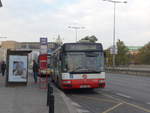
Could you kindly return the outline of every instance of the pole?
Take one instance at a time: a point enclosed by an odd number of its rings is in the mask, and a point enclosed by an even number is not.
[[[107,1],[113,3],[114,3],[114,20],[113,24],[114,22],[113,29],[113,45],[112,50],[113,60],[112,58],[113,62],[112,60],[113,64],[113,67],[115,67],[115,61],[116,47],[115,35],[116,27],[115,29],[116,19],[116,10],[115,12],[116,8],[116,3],[127,3],[127,1],[118,1],[114,0],[116,1],[112,0],[104,0],[102,1]]]
[[[76,43],[77,41],[77,28],[75,29],[76,35]]]
[[[113,30],[113,67],[115,67],[115,55],[116,49],[115,45],[116,47],[115,42],[115,29],[116,31],[115,27],[115,23],[116,19],[115,18],[116,14],[115,9],[116,11],[116,3],[114,1],[114,23],[113,27],[114,25]]]
[[[0,1],[0,7],[2,7],[3,6],[1,0]]]

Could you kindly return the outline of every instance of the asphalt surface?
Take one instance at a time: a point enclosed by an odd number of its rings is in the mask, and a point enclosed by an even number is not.
[[[84,89],[79,90],[67,91],[66,94],[72,101],[72,103],[71,104],[75,106],[77,110],[81,113],[150,113],[150,77],[135,76],[131,75],[121,74],[111,74],[107,73],[106,76],[107,81],[107,85],[105,89],[84,90]]]

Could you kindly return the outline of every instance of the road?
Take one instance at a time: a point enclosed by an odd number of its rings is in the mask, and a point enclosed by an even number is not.
[[[79,90],[69,91],[65,94],[72,100],[72,105],[73,105],[77,108],[80,113],[150,113],[150,77],[135,76],[123,74],[111,74],[107,73],[106,76],[107,82],[107,86],[105,89],[85,90]]]

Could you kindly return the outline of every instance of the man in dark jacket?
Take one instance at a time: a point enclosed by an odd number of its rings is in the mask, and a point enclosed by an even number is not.
[[[33,61],[33,68],[34,80],[36,84],[37,82],[38,70],[38,65],[34,59]]]
[[[5,75],[6,65],[4,61],[3,61],[1,65],[1,69],[2,75],[3,77]]]

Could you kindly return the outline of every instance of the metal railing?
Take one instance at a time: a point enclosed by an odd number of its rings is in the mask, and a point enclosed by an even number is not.
[[[150,76],[150,68],[140,68],[126,67],[106,67],[105,70],[106,68],[106,72],[110,72],[121,73],[130,74],[137,75],[141,75],[144,76],[142,75]]]

